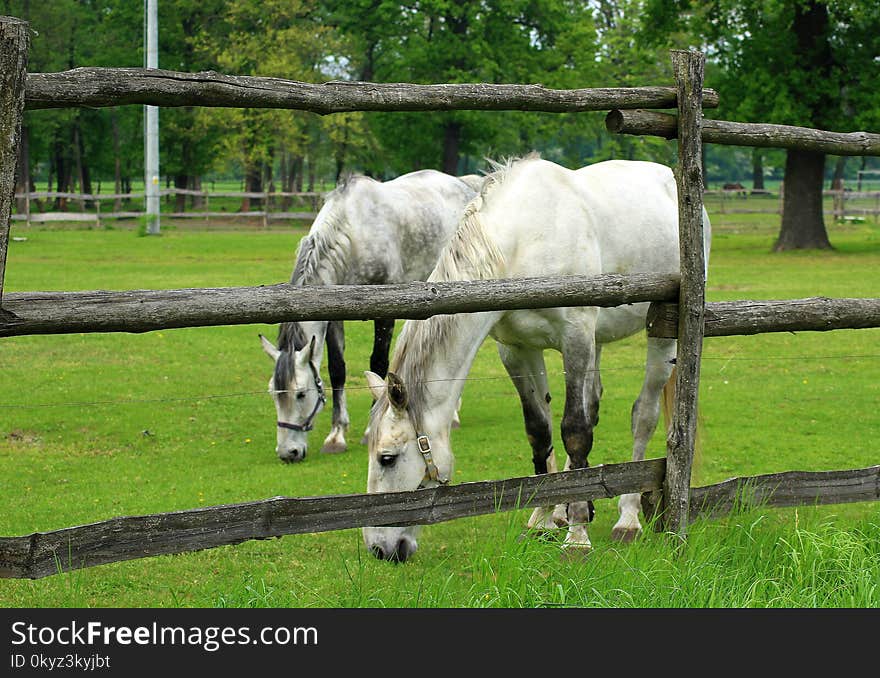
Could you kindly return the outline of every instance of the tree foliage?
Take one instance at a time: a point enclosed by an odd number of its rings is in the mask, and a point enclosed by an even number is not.
[[[880,127],[878,72],[880,4],[840,0],[590,0],[408,0],[159,0],[159,68],[192,72],[210,69],[230,74],[274,76],[311,82],[335,80],[430,83],[537,83],[554,88],[668,85],[672,79],[668,48],[696,47],[708,53],[706,85],[720,91],[721,107],[708,115],[727,119],[775,122],[847,131]],[[673,164],[676,144],[651,137],[611,136],[604,129],[604,113],[456,112],[345,113],[322,117],[297,110],[169,108],[160,110],[160,172],[177,187],[196,188],[207,175],[237,176],[252,190],[301,190],[329,186],[347,169],[386,178],[427,166],[464,174],[486,168],[485,157],[497,159],[537,150],[548,158],[572,167],[610,158],[650,159]],[[113,109],[62,109],[25,113],[26,178],[36,177],[61,190],[97,190],[96,181],[112,182],[124,191],[143,171],[142,106],[124,106]],[[3,12],[32,22],[31,72],[54,72],[82,66],[143,66],[143,3],[127,0],[0,0]],[[764,175],[786,165],[783,152],[706,147],[707,176],[726,181],[746,178],[753,163]]]
[[[698,37],[710,63],[705,83],[723,93],[717,115],[726,119],[794,125],[837,131],[877,128],[880,121],[880,71],[877,60],[880,53],[880,4],[847,0],[714,0],[705,3],[690,0],[647,0],[645,35],[654,45],[666,44],[668,32],[679,29]],[[787,191],[777,249],[830,247],[822,213],[823,157],[814,157],[801,151],[787,151],[785,181]]]

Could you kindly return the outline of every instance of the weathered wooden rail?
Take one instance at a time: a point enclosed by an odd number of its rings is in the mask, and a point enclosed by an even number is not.
[[[381,83],[337,81],[320,84],[266,77],[224,75],[215,72],[187,73],[158,69],[89,67],[54,73],[31,73],[26,76],[25,103],[26,109],[37,109],[84,106],[95,107],[140,104],[169,107],[188,106],[277,108],[302,110],[322,114],[356,111],[505,110],[556,112],[599,111],[635,108],[670,108],[676,106],[677,90],[671,87],[599,88],[564,90],[550,89],[537,84],[527,85],[479,83],[418,85],[405,83]],[[703,92],[703,106],[718,106],[718,94],[711,89]]]
[[[607,274],[598,276],[579,276],[450,282],[418,282],[388,285],[360,285],[305,287],[282,284],[255,287],[117,291],[7,293],[0,318],[0,336],[94,332],[144,332],[170,328],[315,320],[362,320],[376,318],[421,319],[440,314],[562,306],[616,306],[620,304],[675,299],[680,279],[677,275],[642,274],[633,276]]]
[[[880,134],[861,132],[842,133],[802,127],[762,123],[746,123],[704,119],[701,126],[701,139],[706,142],[730,145],[795,149],[838,155],[880,155]],[[613,110],[606,117],[606,127],[610,133],[659,136],[668,139],[678,138],[678,124],[676,116],[656,111],[634,110]]]
[[[704,336],[711,337],[781,332],[810,331],[826,331],[842,329],[863,329],[880,327],[880,298],[843,298],[833,299],[820,297],[806,299],[757,301],[709,302],[706,306],[703,328]],[[672,303],[654,302],[649,308],[647,320],[648,336],[674,338],[678,335],[679,310],[677,304]]]
[[[34,579],[82,568],[152,556],[182,553],[288,535],[375,526],[434,524],[459,518],[551,505],[568,501],[610,498],[632,492],[642,492],[647,516],[656,516],[656,499],[666,473],[666,460],[662,458],[606,465],[545,475],[466,483],[405,492],[296,498],[279,496],[259,501],[140,516],[117,517],[90,524],[10,538],[0,538],[0,577]],[[690,490],[689,523],[701,516],[721,516],[733,510],[757,505],[778,507],[880,500],[880,465],[863,469],[820,472],[790,472],[734,479]]]

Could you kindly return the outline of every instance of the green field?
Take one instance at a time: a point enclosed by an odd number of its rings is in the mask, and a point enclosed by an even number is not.
[[[375,560],[365,552],[359,529],[291,537],[112,564],[31,581],[0,580],[0,605],[7,607],[470,607],[603,606],[626,607],[880,607],[880,503],[756,510],[693,524],[685,549],[675,557],[665,536],[648,531],[636,544],[621,547],[608,538],[617,513],[616,500],[602,500],[590,532],[595,550],[582,562],[563,559],[556,543],[516,540],[529,513],[521,511],[454,521],[424,528],[416,557],[401,567]],[[313,451],[329,430],[329,408],[318,420],[307,461],[285,466],[274,457],[274,408],[265,390],[272,364],[259,347],[259,331],[274,339],[277,329],[267,325],[181,329],[142,334],[84,334],[6,338],[0,347],[0,456],[5,507],[0,518],[0,535],[24,535],[111,518],[286,496],[312,496],[364,492],[366,483],[366,449],[358,444],[370,402],[363,375],[370,349],[370,323],[347,322],[349,404],[353,420],[348,454],[332,456]],[[731,477],[798,469],[814,471],[864,467],[879,464],[880,329],[706,339],[701,380],[702,456],[694,470],[693,485],[705,485]],[[161,236],[140,237],[131,229],[85,229],[13,225],[5,291],[173,288],[271,284],[288,280],[304,224],[230,230],[163,221]],[[716,215],[707,300],[880,296],[880,229],[874,222],[828,226],[835,251],[770,254],[778,223],[773,215]],[[462,427],[453,433],[458,482],[526,475],[532,471],[518,400],[490,342],[480,350],[463,395]],[[629,411],[640,384],[645,338],[633,336],[603,352],[604,399],[591,464],[629,460]],[[561,360],[547,353],[557,423],[562,402]],[[656,435],[647,456],[665,455],[664,437]]]

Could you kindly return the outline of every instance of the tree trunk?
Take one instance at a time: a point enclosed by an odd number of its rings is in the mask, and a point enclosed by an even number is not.
[[[842,220],[845,215],[844,175],[846,160],[846,156],[839,156],[836,162],[831,184],[831,190],[835,192],[833,196],[833,216],[835,220]]]
[[[784,183],[782,226],[773,250],[780,251],[795,249],[831,249],[824,221],[822,201],[824,178],[825,153],[789,149],[787,153]],[[808,0],[796,4],[792,25],[796,40],[794,55],[802,64],[812,66],[817,79],[830,78],[835,62],[829,38],[829,17],[827,3],[817,0]],[[818,129],[832,129],[831,124],[822,117],[839,105],[837,100],[823,94],[820,87],[818,99],[810,103],[812,118],[809,124]]]
[[[189,176],[184,173],[179,173],[174,175],[173,179],[175,189],[187,189],[189,186]],[[185,211],[186,207],[186,194],[176,193],[174,211],[180,213]]]
[[[30,161],[29,156],[28,129],[26,125],[22,125],[21,130],[16,172],[15,193],[27,193],[31,192],[33,185],[30,175],[29,169]],[[25,213],[27,200],[26,198],[16,198],[16,209],[17,213],[21,214]]]
[[[785,174],[782,223],[779,236],[773,247],[774,252],[796,249],[832,249],[828,238],[824,220],[822,202],[822,191],[824,180],[825,154],[791,149],[787,151]]]
[[[293,192],[303,192],[303,174],[304,160],[302,155],[298,155],[292,159],[291,175],[291,179],[293,187]]]
[[[205,196],[200,194],[198,195],[192,195],[191,206],[196,210],[203,209],[205,204]],[[202,177],[199,175],[194,175],[190,177],[191,181],[190,189],[191,188],[196,191],[202,191]]]
[[[753,178],[753,190],[764,190],[763,152],[758,148],[754,148],[752,154]]]
[[[844,176],[847,157],[845,156],[839,156],[836,161],[832,182],[832,190],[843,190],[844,186]]]
[[[111,126],[113,147],[114,159],[114,191],[118,196],[123,192],[121,164],[121,156],[119,134],[118,109],[114,107],[111,113]],[[122,199],[118,197],[114,199],[114,211],[118,212],[122,210]]]
[[[458,174],[459,147],[461,138],[461,123],[450,122],[445,125],[444,132],[443,159],[443,172],[454,176]]]
[[[245,177],[245,192],[262,192],[262,175],[260,163],[252,163],[247,166]],[[243,199],[241,209],[242,212],[249,212],[252,206],[259,207],[260,203],[259,198],[251,198],[246,195]]]
[[[80,193],[91,194],[92,190],[90,175],[86,158],[83,138],[79,116],[78,115],[74,125],[74,152]],[[81,209],[85,210],[87,205],[87,201],[81,201]],[[88,206],[92,207],[92,202],[88,200]]]
[[[57,192],[70,192],[71,186],[71,174],[70,163],[67,156],[67,150],[65,145],[61,140],[60,136],[56,134],[53,145],[53,150],[55,158],[57,188]],[[55,204],[55,209],[59,211],[67,211],[67,197],[57,197]]]

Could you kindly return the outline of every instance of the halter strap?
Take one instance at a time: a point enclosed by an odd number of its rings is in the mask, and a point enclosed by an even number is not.
[[[419,451],[422,455],[426,466],[425,474],[418,488],[424,488],[426,482],[431,481],[435,482],[441,485],[446,485],[449,481],[440,477],[439,471],[433,460],[431,447],[429,437],[425,434],[417,434],[416,440]]]
[[[280,421],[275,422],[278,427],[295,431],[306,432],[311,431],[314,427],[314,420],[320,410],[326,402],[326,397],[324,393],[323,384],[318,371],[314,364],[310,360],[309,365],[311,369],[315,386],[318,391],[318,398],[312,411],[303,424],[296,424]]]

